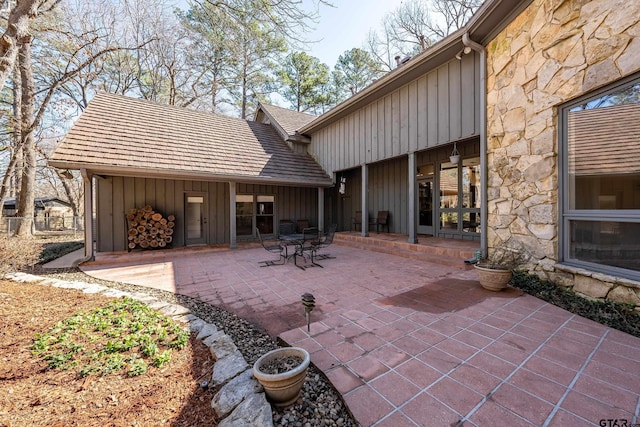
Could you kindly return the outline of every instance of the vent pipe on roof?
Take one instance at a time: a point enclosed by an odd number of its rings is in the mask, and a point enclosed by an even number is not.
[[[401,64],[401,60],[400,62],[401,56],[396,54],[395,59],[397,66],[400,66]]]

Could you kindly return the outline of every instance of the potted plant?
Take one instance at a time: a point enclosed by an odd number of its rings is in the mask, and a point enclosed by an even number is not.
[[[269,401],[278,407],[285,407],[291,405],[297,400],[306,376],[306,372],[310,362],[310,355],[305,349],[296,347],[286,347],[273,350],[260,357],[253,365],[253,374],[263,387]]]
[[[512,276],[512,272],[522,266],[530,257],[528,253],[521,245],[515,246],[509,246],[504,244],[493,249],[487,257],[479,259],[474,266],[477,272],[481,286],[486,289],[492,291],[499,291],[506,288]]]

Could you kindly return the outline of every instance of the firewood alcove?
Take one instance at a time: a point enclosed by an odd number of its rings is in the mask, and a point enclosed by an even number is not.
[[[152,249],[170,247],[173,240],[173,236],[175,224],[175,215],[168,215],[165,219],[161,213],[156,212],[151,206],[147,205],[140,209],[134,208],[130,210],[126,216],[128,227],[127,226],[128,251],[138,248],[143,249]]]

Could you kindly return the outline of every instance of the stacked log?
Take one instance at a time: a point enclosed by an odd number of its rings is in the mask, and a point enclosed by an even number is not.
[[[175,215],[170,215],[165,218],[159,213],[153,210],[151,206],[147,205],[140,209],[134,208],[129,211],[126,216],[128,225],[128,249],[140,248],[145,249],[165,247],[172,242],[175,224]]]

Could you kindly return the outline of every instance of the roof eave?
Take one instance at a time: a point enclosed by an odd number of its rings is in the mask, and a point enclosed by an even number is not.
[[[262,184],[292,186],[315,187],[330,187],[334,185],[330,177],[322,180],[302,180],[280,178],[276,177],[221,174],[217,174],[205,172],[189,171],[180,171],[161,169],[135,168],[110,165],[90,164],[70,162],[59,160],[49,160],[48,165],[58,168],[76,170],[85,169],[92,174],[101,175],[167,179],[214,181],[237,182],[258,183]]]

